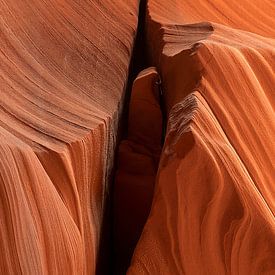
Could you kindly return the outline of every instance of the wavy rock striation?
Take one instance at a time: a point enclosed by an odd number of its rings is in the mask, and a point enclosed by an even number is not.
[[[0,274],[94,274],[96,271],[105,200],[108,192],[108,179],[112,163],[117,124],[124,95],[124,90],[137,23],[138,1],[133,0],[127,1],[59,1],[55,0],[43,1],[0,0],[0,39],[1,43],[0,62],[1,97],[0,102],[0,206]]]
[[[212,274],[275,274],[275,183],[274,67],[275,37],[274,1],[270,0],[166,0],[148,0],[146,11],[146,22],[140,24],[140,31],[145,25],[147,41],[142,41],[142,32],[138,39],[138,48],[145,44],[150,60],[134,60],[141,67],[148,63],[154,66],[142,72],[134,82],[130,104],[128,137],[120,144],[118,168],[114,190],[114,239],[118,273],[123,273],[138,242],[127,274]],[[124,103],[124,92],[133,45],[137,30],[138,0],[95,1],[51,0],[46,1],[24,0],[0,0],[0,92],[0,274],[105,274],[111,261],[108,252],[101,253],[102,237],[106,240],[110,233],[103,230],[118,123]],[[167,112],[168,116],[166,138],[162,149],[163,122]],[[162,81],[164,98],[158,96],[159,74]],[[136,59],[143,56],[143,48],[137,52]]]
[[[193,1],[184,0],[172,1],[149,0],[147,10],[147,40],[151,59],[160,72],[163,81],[166,107],[169,114],[167,135],[158,170],[152,207],[150,214],[134,254],[128,274],[273,274],[275,270],[275,222],[274,215],[275,207],[274,166],[275,162],[274,141],[275,132],[274,115],[274,49],[275,43],[273,26],[275,22],[272,12],[275,4],[271,1],[227,1],[223,0]]]

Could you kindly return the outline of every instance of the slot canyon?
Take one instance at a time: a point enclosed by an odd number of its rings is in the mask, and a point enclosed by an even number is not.
[[[0,0],[0,96],[0,275],[88,275],[92,274],[137,275],[275,275],[275,73],[275,0],[20,0]]]

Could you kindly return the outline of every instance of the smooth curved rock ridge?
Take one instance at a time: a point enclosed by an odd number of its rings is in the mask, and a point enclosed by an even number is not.
[[[0,178],[0,204],[0,247],[1,251],[0,274],[96,274],[98,255],[105,199],[108,189],[108,177],[112,163],[118,119],[121,110],[131,53],[137,25],[138,1],[64,1],[33,1],[1,0],[0,5],[0,35],[1,47],[0,58],[1,80],[0,117],[0,153],[1,157]]]
[[[270,16],[270,9],[274,8],[272,1],[261,1],[259,14],[266,14],[259,19],[255,7],[258,1],[243,1],[237,4],[233,1],[173,1],[166,3],[156,0],[148,0],[147,16],[147,39],[151,60],[158,69],[162,78],[166,107],[169,114],[168,129],[156,181],[152,209],[134,254],[128,274],[273,274],[275,270],[275,240],[274,169],[275,157],[274,138],[275,134],[274,113],[274,60],[275,32],[269,27],[274,25],[274,18]]]
[[[170,124],[168,130],[165,149],[162,158],[159,170],[152,209],[128,273],[133,274],[257,274],[271,274],[274,269],[274,218],[264,199],[255,185],[246,167],[229,141],[206,101],[198,91],[186,96],[185,100],[175,105],[170,114]]]

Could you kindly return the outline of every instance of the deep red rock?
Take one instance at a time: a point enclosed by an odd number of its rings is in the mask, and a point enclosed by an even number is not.
[[[158,167],[159,158],[161,150],[162,122],[162,115],[159,102],[159,77],[154,67],[148,69],[140,73],[133,84],[129,109],[128,134],[127,138],[121,142],[119,149],[119,155],[118,168],[115,181],[114,202],[114,223],[116,270],[117,274],[124,274],[130,262],[131,257],[149,213],[152,201],[155,179]]]

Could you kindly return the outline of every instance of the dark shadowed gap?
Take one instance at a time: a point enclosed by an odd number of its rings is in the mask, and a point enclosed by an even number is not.
[[[138,23],[135,40],[128,72],[128,77],[125,90],[125,95],[122,108],[122,112],[118,126],[117,139],[117,145],[115,149],[115,158],[117,157],[118,146],[120,142],[127,134],[127,129],[129,105],[131,94],[132,84],[138,73],[148,66],[148,62],[145,41],[145,26],[146,8],[147,0],[140,0],[139,9]],[[113,200],[112,196],[114,188],[115,171],[118,170],[116,166],[117,162],[115,159],[113,167],[110,178],[110,191],[107,195],[104,211],[103,223],[99,247],[98,259],[97,260],[96,274],[100,275],[111,274],[118,275],[125,274],[128,266],[125,266],[125,273],[120,273],[116,272],[116,263],[115,265],[116,256],[114,252],[113,221]]]
[[[119,123],[118,132],[118,139],[116,151],[116,158],[114,164],[114,168],[113,181],[111,187],[111,194],[113,194],[114,188],[115,172],[117,169],[117,159],[118,147],[121,140],[127,136],[127,129],[129,108],[129,104],[131,96],[131,91],[133,83],[139,72],[148,67],[149,65],[147,54],[145,40],[146,42],[145,33],[145,26],[146,10],[147,0],[140,0],[138,22],[137,30],[128,73],[128,77],[121,119]],[[109,274],[117,275],[126,274],[128,266],[125,266],[123,272],[118,271],[116,263],[116,257],[114,249],[114,245],[113,226],[114,222],[113,203],[113,196],[111,202],[110,218],[111,222],[111,235],[110,239],[111,253],[110,265]]]
[[[128,78],[125,97],[124,102],[124,106],[121,121],[121,127],[122,137],[125,137],[127,134],[127,127],[129,107],[129,103],[131,95],[131,91],[133,82],[139,73],[141,71],[149,66],[148,56],[146,48],[145,25],[147,0],[140,0],[139,10],[138,23],[137,31],[131,60],[129,68]]]

